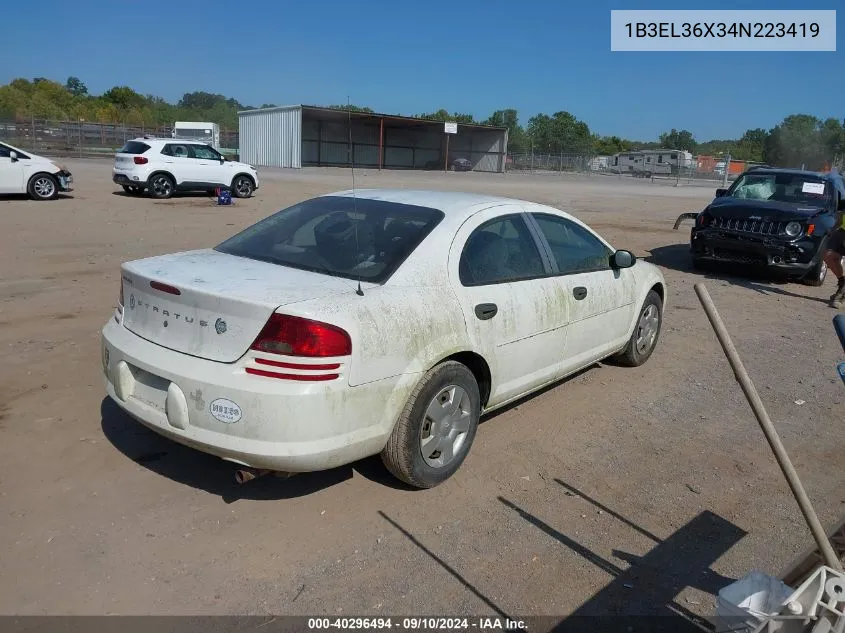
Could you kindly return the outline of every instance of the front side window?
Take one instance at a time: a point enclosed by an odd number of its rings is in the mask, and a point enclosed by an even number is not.
[[[571,274],[587,272],[592,272],[610,269],[610,260],[612,252],[607,246],[591,233],[579,225],[564,218],[546,214],[532,214],[549,245],[561,274]]]
[[[441,211],[430,208],[384,201],[338,196],[325,196],[302,202],[268,217],[215,247],[217,251],[233,255],[354,280],[383,283],[419,245],[444,217]]]
[[[212,160],[220,160],[220,155],[210,147],[202,145],[192,145],[190,148],[192,152],[192,157],[197,159]]]
[[[478,227],[470,236],[464,246],[459,265],[459,275],[461,283],[465,286],[483,285],[516,281],[539,277],[545,274],[545,269],[535,242],[522,217],[518,215],[508,215],[487,222]]]

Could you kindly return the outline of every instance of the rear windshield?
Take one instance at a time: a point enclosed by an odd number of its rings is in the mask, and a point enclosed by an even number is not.
[[[326,196],[305,201],[268,217],[217,246],[215,250],[229,254],[351,279],[382,283],[390,276],[443,218],[443,213],[436,209],[375,200],[336,196]]]
[[[824,207],[831,201],[832,189],[830,183],[823,179],[810,175],[786,173],[765,173],[757,174],[751,173],[740,176],[731,188],[729,195],[736,198],[775,201],[805,206]]]
[[[135,141],[127,141],[124,145],[117,153],[134,154],[142,154],[148,150],[150,146],[144,143]]]

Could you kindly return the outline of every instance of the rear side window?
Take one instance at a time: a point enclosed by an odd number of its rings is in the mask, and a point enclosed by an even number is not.
[[[305,201],[268,217],[215,247],[219,252],[355,280],[382,283],[392,274],[444,217],[441,211],[430,208],[383,201],[337,196],[326,196]]]
[[[477,228],[470,236],[464,246],[459,264],[459,279],[464,286],[473,286],[512,282],[535,278],[544,275],[545,271],[541,257],[533,238],[524,221],[519,215],[508,215],[488,221]]]
[[[117,153],[134,154],[139,155],[145,152],[150,149],[150,146],[142,142],[134,141],[127,141],[124,145]]]

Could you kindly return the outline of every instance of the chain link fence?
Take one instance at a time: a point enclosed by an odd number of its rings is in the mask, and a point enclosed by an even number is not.
[[[717,187],[727,185],[745,170],[760,163],[735,160],[728,156],[694,155],[671,151],[664,151],[665,159],[658,163],[659,153],[657,152],[650,163],[648,153],[638,162],[620,160],[633,153],[624,153],[610,156],[585,153],[540,153],[536,152],[508,153],[506,163],[506,171],[539,174],[553,174],[574,173],[619,178],[635,178],[681,185],[697,185]]]
[[[83,121],[56,121],[32,119],[28,121],[12,120],[0,120],[0,141],[4,141],[11,145],[39,154],[47,154],[59,157],[109,157],[122,147],[126,141],[146,135],[165,138],[172,138],[172,126],[153,126],[98,123]],[[226,155],[237,155],[239,146],[238,131],[220,127],[220,151]]]

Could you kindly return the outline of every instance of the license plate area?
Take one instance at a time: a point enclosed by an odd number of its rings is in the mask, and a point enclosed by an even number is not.
[[[129,396],[145,405],[166,414],[166,400],[170,381],[142,369],[129,364],[129,367],[134,379],[132,392]]]

